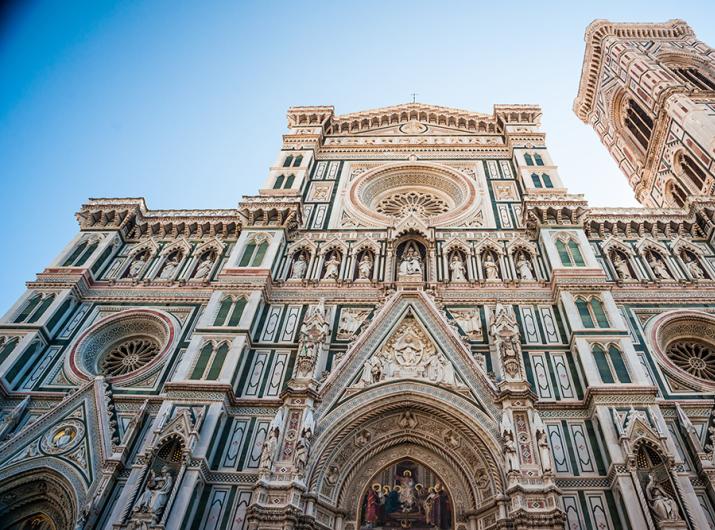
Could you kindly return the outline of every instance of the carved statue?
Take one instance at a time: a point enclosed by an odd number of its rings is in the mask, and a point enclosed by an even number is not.
[[[312,307],[305,319],[300,329],[299,337],[298,354],[296,364],[296,378],[312,378],[315,364],[328,336],[329,329],[329,325],[326,320],[325,315],[324,301],[321,299],[319,304]]]
[[[621,257],[618,253],[614,253],[612,260],[615,269],[619,277],[623,280],[628,280],[633,278],[626,260]]]
[[[134,512],[145,512],[153,514],[155,519],[161,516],[170,496],[173,486],[173,477],[168,467],[163,465],[159,474],[157,475],[151,470],[143,493],[134,507]]]
[[[515,316],[511,307],[507,305],[497,304],[490,330],[491,337],[502,366],[504,379],[508,381],[522,381],[524,377],[522,365],[519,331]]]
[[[466,281],[465,270],[465,266],[460,254],[456,251],[452,256],[450,263],[451,281],[456,282],[461,282]]]
[[[2,419],[0,423],[0,440],[5,439],[14,430],[27,407],[30,401],[30,397],[27,396],[5,416]]]
[[[534,280],[534,277],[529,260],[528,260],[522,251],[518,256],[516,263],[516,266],[520,279],[527,281]]]
[[[649,475],[649,480],[646,489],[646,497],[651,508],[655,516],[658,521],[681,521],[678,508],[676,501],[655,481],[655,475],[652,471]]]
[[[338,326],[337,338],[341,340],[347,340],[353,337],[365,320],[369,313],[369,309],[347,308],[342,308],[340,319]]]
[[[193,278],[198,279],[202,279],[206,278],[212,269],[214,264],[214,260],[212,255],[209,253],[207,253],[199,264],[194,273]]]
[[[271,469],[277,446],[280,429],[277,427],[272,427],[269,433],[263,444],[259,464],[259,469],[269,470]]]
[[[541,419],[539,413],[534,410],[533,419],[533,424],[542,470],[544,473],[551,472],[552,468],[552,462],[547,430],[545,425]]]
[[[502,438],[502,447],[506,466],[509,471],[519,470],[519,461],[516,444],[514,438],[514,434],[513,425],[509,414],[506,410],[502,415],[500,427]]]
[[[373,262],[370,255],[367,251],[361,259],[358,265],[358,279],[363,280],[367,280],[371,279],[371,277],[373,266]]]
[[[305,428],[296,444],[296,447],[294,455],[294,463],[299,474],[303,474],[308,461],[312,440],[312,430],[309,428]]]
[[[290,279],[303,279],[307,271],[307,261],[305,256],[303,253],[299,253],[295,260],[293,264]]]
[[[159,276],[160,279],[168,280],[173,278],[179,266],[179,257],[175,255],[170,257],[164,265],[161,272]]]
[[[490,252],[486,252],[484,256],[483,264],[484,268],[485,276],[487,280],[495,280],[499,279],[499,270],[494,258],[493,254]]]
[[[683,253],[684,262],[691,276],[696,279],[704,279],[705,275],[699,263],[694,258],[690,258],[687,253]]]
[[[399,268],[399,275],[421,275],[423,271],[422,264],[422,258],[414,243],[408,243],[406,250],[402,256]]]
[[[128,272],[128,277],[132,278],[136,278],[140,274],[147,262],[147,256],[145,252],[141,252],[135,256],[134,259],[130,265]]]
[[[326,263],[325,272],[323,279],[330,280],[334,280],[338,279],[339,275],[341,261],[338,258],[337,253],[332,253],[329,259]]]
[[[662,279],[672,279],[671,275],[667,268],[660,258],[651,253],[648,258],[648,263],[657,278]]]

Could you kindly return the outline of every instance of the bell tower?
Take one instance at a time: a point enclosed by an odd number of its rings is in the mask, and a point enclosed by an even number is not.
[[[573,110],[583,122],[591,124],[628,179],[638,201],[647,207],[685,207],[689,197],[700,195],[712,196],[715,192],[715,50],[698,40],[690,26],[681,20],[673,20],[660,24],[613,23],[605,20],[596,20],[590,24],[585,33],[586,46],[578,94],[574,102]]]

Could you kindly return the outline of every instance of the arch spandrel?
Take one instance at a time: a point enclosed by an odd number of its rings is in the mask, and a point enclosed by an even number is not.
[[[410,293],[398,292],[377,313],[344,356],[341,362],[331,373],[319,390],[321,402],[316,412],[316,416],[324,415],[346,399],[353,400],[356,396],[353,390],[346,392],[358,379],[366,361],[374,355],[397,329],[402,321],[408,316],[414,317],[422,328],[429,334],[429,338],[452,365],[464,384],[462,389],[450,389],[452,395],[470,399],[489,417],[496,419],[500,413],[494,402],[497,392],[494,385],[457,334],[427,295],[421,292]],[[435,389],[444,387],[432,385]]]

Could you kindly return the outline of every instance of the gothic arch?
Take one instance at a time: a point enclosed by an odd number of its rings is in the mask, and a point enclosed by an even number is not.
[[[432,469],[442,478],[456,503],[457,517],[478,507],[504,491],[505,483],[500,464],[497,422],[464,397],[432,385],[413,381],[402,381],[378,385],[355,395],[322,418],[316,428],[316,443],[307,467],[306,482],[320,504],[332,510],[338,510],[357,518],[357,499],[374,473],[388,464],[402,458],[411,458]]]
[[[74,528],[80,499],[68,478],[74,475],[69,469],[56,470],[49,467],[34,467],[30,469],[23,469],[27,466],[19,465],[4,470],[0,474],[0,514],[4,528],[36,528],[42,530],[70,530]]]

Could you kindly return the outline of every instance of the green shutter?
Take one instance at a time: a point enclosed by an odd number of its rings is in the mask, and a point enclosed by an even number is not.
[[[584,327],[589,328],[594,328],[595,326],[594,322],[588,309],[586,301],[580,298],[576,300],[576,305],[580,315]]]
[[[263,260],[265,255],[268,248],[268,242],[264,241],[258,245],[257,251],[252,261],[251,266],[257,267],[262,265]]]
[[[279,175],[276,179],[274,183],[273,189],[281,189],[283,186],[283,184],[285,177],[284,175]]]
[[[562,240],[556,240],[556,247],[560,257],[561,261],[564,266],[569,267],[573,265],[571,258]]]
[[[284,189],[287,189],[292,188],[295,179],[295,175],[292,174],[287,177],[284,187]]]
[[[605,383],[614,383],[613,375],[612,374],[604,350],[599,346],[597,345],[592,348],[592,352],[602,381]]]
[[[72,266],[79,256],[82,253],[86,246],[86,241],[78,245],[62,265],[64,267]]]
[[[27,303],[25,307],[19,315],[15,318],[14,323],[21,323],[25,321],[30,314],[40,302],[42,298],[40,294],[36,294],[35,296],[30,299]]]
[[[537,188],[542,188],[542,184],[540,179],[538,175],[536,173],[532,173],[531,176],[533,183],[534,187]]]
[[[230,308],[232,304],[232,301],[230,297],[226,297],[221,303],[220,307],[214,322],[214,326],[223,326],[227,316]]]
[[[216,380],[219,376],[228,351],[229,347],[227,343],[223,343],[218,349],[215,356],[208,374],[206,378],[208,380]]]
[[[244,252],[238,266],[243,267],[248,266],[255,250],[256,244],[253,242],[251,242],[246,245]]]
[[[203,347],[200,352],[199,357],[195,365],[191,375],[190,379],[201,379],[205,371],[210,357],[213,351],[213,344],[208,341]]]
[[[535,154],[534,158],[535,158],[536,165],[541,166],[545,165],[544,164],[542,157],[538,154]]]
[[[284,161],[283,167],[290,167],[292,163],[293,159],[293,157],[294,156],[290,155],[286,157]]]
[[[228,324],[228,326],[234,327],[238,325],[244,309],[246,302],[245,298],[240,298],[235,304],[231,315]]]
[[[553,188],[553,184],[549,175],[544,173],[543,175],[542,173],[542,179],[546,188]]]
[[[570,250],[574,260],[576,266],[583,266],[585,265],[578,243],[572,240],[570,240],[568,244]]]
[[[533,165],[533,160],[530,154],[526,153],[524,156],[526,164],[526,165],[531,166]]]
[[[14,349],[18,343],[18,339],[9,339],[5,344],[0,352],[0,362],[4,361]]]
[[[624,361],[622,353],[619,349],[612,345],[609,348],[609,354],[611,358],[612,363],[616,372],[616,376],[621,383],[630,383],[631,381],[629,374]]]
[[[55,296],[53,293],[52,295],[46,296],[42,301],[38,308],[35,310],[27,321],[29,323],[33,323],[37,321],[45,312],[50,305],[51,305],[54,300]]]
[[[610,327],[609,322],[605,314],[601,301],[593,297],[590,302],[593,313],[596,317],[596,319],[600,328],[606,328]]]

